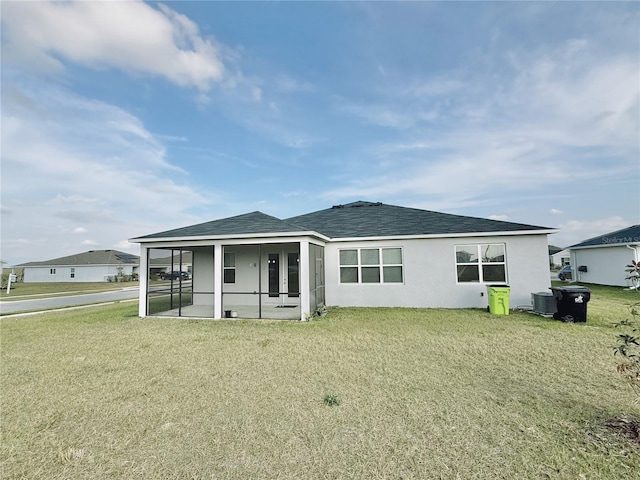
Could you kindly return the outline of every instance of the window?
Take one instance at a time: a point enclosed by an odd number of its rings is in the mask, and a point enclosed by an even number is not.
[[[506,259],[505,252],[506,248],[504,244],[480,244],[478,245],[460,245],[455,247],[456,255],[456,261],[457,279],[459,283],[487,283],[491,282],[500,283],[506,283]]]
[[[56,270],[55,268],[51,268],[50,271],[50,275],[54,275],[56,274]]]
[[[403,283],[402,249],[398,247],[393,248],[375,248],[347,249],[339,251],[340,269],[340,283]]]
[[[75,278],[75,269],[76,268],[72,267],[70,269],[70,278]]]
[[[235,264],[235,253],[231,252],[224,252],[224,283],[229,284],[234,284],[236,280],[235,279],[236,275]]]

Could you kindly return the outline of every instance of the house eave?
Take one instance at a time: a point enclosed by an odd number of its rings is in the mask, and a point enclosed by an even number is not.
[[[53,268],[62,267],[102,267],[135,266],[139,266],[139,262],[137,263],[107,263],[103,264],[93,263],[60,263],[50,264],[46,263],[38,264],[21,265],[17,265],[14,267],[27,268],[34,268],[49,267]]]
[[[624,243],[615,243],[595,245],[581,246],[576,246],[568,247],[567,250],[579,250],[599,248],[622,247],[636,247],[640,246],[640,242]]]
[[[332,240],[328,237],[313,231],[304,231],[300,232],[280,232],[266,233],[244,234],[211,235],[172,237],[140,238],[133,238],[128,240],[129,242],[143,244],[151,243],[180,242],[194,242],[213,241],[236,240],[252,240],[282,238],[303,237],[314,237],[327,242]]]
[[[353,237],[335,237],[331,238],[314,231],[292,232],[282,232],[240,235],[233,234],[225,235],[190,236],[176,237],[136,238],[129,239],[129,242],[143,244],[196,242],[201,243],[205,241],[244,240],[253,240],[283,238],[306,237],[314,237],[328,243],[335,242],[378,241],[383,241],[407,239],[409,240],[416,239],[457,238],[503,236],[538,235],[546,235],[559,232],[555,229],[544,229],[542,230],[500,231],[490,232],[474,232],[434,234],[406,235],[373,236]]]
[[[331,238],[330,242],[345,242],[368,241],[379,241],[425,239],[450,238],[492,237],[495,236],[508,236],[531,235],[537,235],[557,233],[560,230],[554,229],[546,229],[544,230],[531,230],[509,231],[483,232],[450,233],[440,234],[403,235],[378,236],[358,237],[337,237]]]

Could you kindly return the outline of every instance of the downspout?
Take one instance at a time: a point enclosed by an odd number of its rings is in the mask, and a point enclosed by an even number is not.
[[[178,282],[179,280],[178,286],[179,290],[178,299],[179,304],[178,305],[178,316],[180,317],[182,316],[181,312],[182,308],[182,277],[183,251],[181,248],[179,256],[179,275]],[[173,277],[173,272],[172,275]]]
[[[634,260],[637,265],[638,262],[638,248],[637,250],[638,245],[632,246],[628,244],[627,243],[626,247],[633,250],[634,254]],[[629,282],[631,285],[630,289],[631,288],[633,288],[633,281],[630,280]],[[630,279],[630,277],[627,277],[627,279]]]
[[[139,317],[146,317],[148,313],[147,310],[148,301],[149,261],[148,262],[149,249],[145,246],[141,244],[140,261],[140,271],[138,276],[139,280]]]
[[[262,319],[262,289],[261,282],[262,274],[261,276],[262,266],[262,251],[261,244],[258,244],[258,266],[259,264],[258,273],[258,318]]]

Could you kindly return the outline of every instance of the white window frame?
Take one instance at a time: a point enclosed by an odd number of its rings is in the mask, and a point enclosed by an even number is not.
[[[50,275],[56,275],[56,268],[50,268]]]
[[[493,242],[491,243],[455,244],[454,248],[454,253],[455,269],[456,283],[461,285],[476,284],[508,284],[507,251],[506,243]],[[493,246],[502,246],[504,254],[503,261],[499,262],[493,262],[483,261],[482,251],[482,247]],[[504,269],[504,281],[489,280],[485,282],[484,277],[483,266],[487,266],[490,265],[502,265]],[[476,266],[478,270],[478,281],[460,281],[458,273],[458,266]],[[477,262],[458,262],[458,247],[463,247],[467,249],[474,247],[476,247]]]
[[[338,254],[339,265],[338,276],[339,284],[344,285],[379,285],[383,284],[390,285],[400,285],[404,284],[404,254],[403,247],[397,246],[382,246],[380,247],[361,247],[345,248],[339,249]],[[401,271],[401,280],[396,282],[392,281],[385,281],[384,271],[384,267],[400,267]],[[400,250],[401,259],[401,263],[384,263],[383,251],[392,249],[395,250]],[[378,250],[378,264],[362,264],[362,250]],[[350,265],[346,264],[344,265],[340,263],[340,251],[356,251],[357,257],[357,263]],[[379,282],[365,282],[362,275],[363,269],[372,269],[378,267]],[[342,268],[357,268],[357,281],[351,282],[342,282]]]
[[[76,268],[72,267],[70,269],[70,278],[73,279],[75,278],[75,269]]]

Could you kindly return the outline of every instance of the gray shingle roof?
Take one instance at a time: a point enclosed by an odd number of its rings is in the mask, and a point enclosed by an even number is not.
[[[487,219],[449,214],[371,202],[358,201],[352,203],[286,219],[287,222],[291,222],[333,238],[371,237],[386,236],[426,235],[501,232],[510,232],[538,230],[549,230],[544,227]]]
[[[305,229],[261,212],[256,211],[250,213],[175,229],[139,237],[139,239],[167,238],[180,237],[208,236],[229,235],[238,235],[299,232]]]
[[[154,258],[149,258],[149,265],[153,267],[162,266],[164,267],[172,264],[178,266],[182,260],[182,264],[193,264],[193,256],[191,251],[184,251],[181,258],[180,253],[172,256],[166,256]]]
[[[576,248],[611,245],[640,244],[640,224],[616,231],[588,239],[580,243],[573,245],[567,248]]]
[[[553,255],[564,250],[563,248],[552,245],[548,245],[548,247],[549,255]]]
[[[48,266],[53,265],[57,266],[96,265],[119,265],[130,264],[139,265],[139,256],[115,250],[92,250],[90,251],[49,260],[31,262],[19,265],[20,267]]]
[[[545,227],[449,214],[371,202],[360,201],[282,220],[257,211],[246,214],[152,234],[140,237],[132,240],[189,237],[203,237],[227,235],[243,236],[252,234],[293,233],[311,231],[332,238],[374,237],[395,236],[505,232],[549,230]]]

